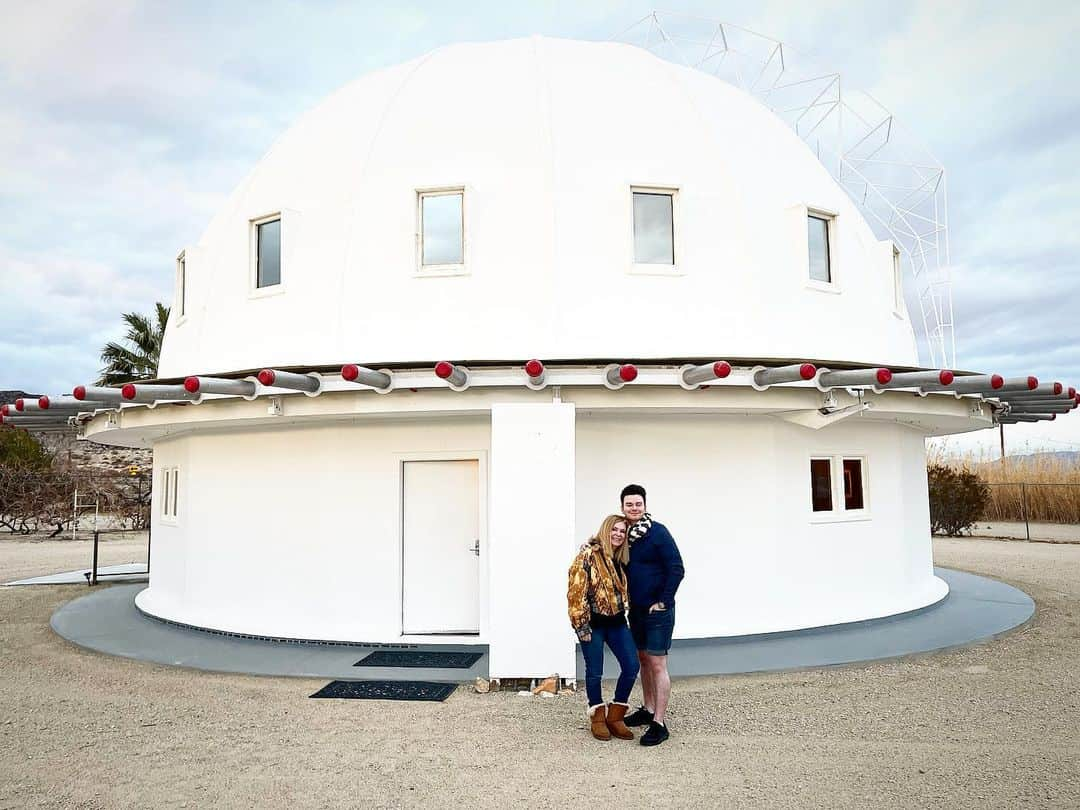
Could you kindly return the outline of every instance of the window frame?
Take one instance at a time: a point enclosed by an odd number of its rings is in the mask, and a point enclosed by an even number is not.
[[[864,521],[872,519],[870,494],[869,455],[863,452],[846,452],[842,453],[821,453],[811,454],[807,460],[830,460],[831,489],[833,509],[829,511],[813,511],[812,477],[810,481],[810,498],[807,506],[810,523],[830,523]],[[844,461],[860,461],[863,508],[848,510],[845,505]]]
[[[686,274],[679,264],[681,253],[679,242],[680,230],[678,224],[680,213],[680,187],[672,185],[631,184],[629,199],[629,272],[634,275],[659,276],[682,276]],[[646,263],[638,262],[635,247],[634,212],[634,198],[636,194],[664,195],[671,197],[671,228],[672,264]]]
[[[285,250],[287,234],[285,211],[281,209],[249,220],[249,298],[262,298],[282,294],[285,290],[287,278],[286,273]],[[279,246],[279,283],[262,287],[258,286],[258,270],[259,226],[267,224],[274,221],[279,221],[280,225]]]
[[[424,278],[468,275],[470,272],[468,264],[469,247],[468,232],[468,199],[467,189],[464,184],[417,188],[415,192],[415,260],[414,277]],[[446,196],[461,195],[461,253],[462,261],[458,263],[436,264],[424,265],[424,233],[423,214],[424,200],[429,197]]]
[[[836,263],[836,254],[835,247],[837,231],[836,226],[837,216],[835,212],[824,209],[807,206],[804,224],[806,244],[804,275],[806,286],[817,291],[832,293],[840,293],[840,288]],[[829,281],[814,279],[810,274],[809,228],[809,219],[823,220],[826,224],[826,258]]]

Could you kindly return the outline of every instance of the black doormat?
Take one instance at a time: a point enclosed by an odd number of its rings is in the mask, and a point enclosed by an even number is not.
[[[465,652],[394,650],[379,650],[369,654],[353,665],[359,667],[445,668],[468,669],[482,657],[482,653]]]
[[[309,697],[316,698],[394,700],[429,701],[443,701],[457,688],[457,684],[416,681],[386,681],[378,680],[356,681],[339,681],[331,682]]]

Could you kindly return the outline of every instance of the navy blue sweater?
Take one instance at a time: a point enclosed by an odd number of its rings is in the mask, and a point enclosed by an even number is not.
[[[670,608],[674,605],[675,593],[684,575],[682,558],[674,540],[667,528],[658,522],[653,522],[652,527],[646,535],[633,543],[630,548],[630,558],[627,570],[629,601],[632,608],[645,609],[660,601]]]

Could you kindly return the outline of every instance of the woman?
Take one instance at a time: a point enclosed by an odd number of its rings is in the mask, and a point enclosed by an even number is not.
[[[631,740],[635,737],[622,720],[629,708],[628,700],[639,670],[639,664],[635,648],[626,620],[627,590],[625,569],[629,556],[627,540],[628,522],[622,515],[610,515],[603,522],[598,532],[580,551],[569,569],[568,607],[571,624],[580,641],[585,663],[585,679],[592,733],[597,739],[608,740],[613,735],[621,739]],[[613,702],[605,706],[601,694],[605,642],[613,652],[621,667]]]

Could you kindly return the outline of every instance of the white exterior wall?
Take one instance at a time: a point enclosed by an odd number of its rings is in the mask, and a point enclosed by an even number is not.
[[[576,551],[574,527],[575,515],[575,409],[571,403],[497,404],[492,406],[491,429],[490,567],[489,670],[490,677],[548,676],[554,673],[574,678],[576,641],[567,617],[567,568]]]
[[[469,419],[337,424],[320,427],[192,435],[154,444],[155,485],[163,467],[178,466],[181,470],[179,513],[175,526],[162,521],[159,486],[154,492],[150,588],[139,595],[138,605],[151,614],[203,627],[284,638],[381,641],[401,640],[400,461],[438,457],[480,458],[483,489],[489,434],[487,419]],[[481,514],[480,620],[482,636],[487,623],[486,516]]]
[[[887,424],[839,424],[816,432],[767,418],[684,416],[670,422],[631,416],[586,416],[579,413],[577,440],[577,523],[579,538],[590,537],[606,514],[618,511],[618,494],[626,483],[640,483],[647,489],[649,511],[672,531],[684,559],[687,574],[677,594],[676,637],[729,636],[790,630],[874,618],[925,606],[946,595],[945,582],[933,577],[923,436],[909,429]],[[834,454],[865,457],[867,466],[869,519],[846,521],[817,517],[810,509],[809,457]]]
[[[487,418],[472,417],[342,422],[324,426],[191,434],[155,443],[155,476],[166,466],[180,468],[179,517],[173,526],[161,518],[160,487],[155,488],[151,586],[137,601],[149,613],[193,625],[274,637],[377,642],[401,640],[400,462],[405,459],[473,457],[481,461],[481,525],[480,641],[492,644],[491,663],[503,675],[567,672],[572,644],[565,609],[566,570],[575,550],[618,505],[618,492],[629,481],[647,486],[650,512],[670,528],[682,551],[688,573],[678,593],[677,638],[774,632],[874,618],[923,607],[945,596],[947,586],[932,574],[923,436],[894,423],[846,422],[816,432],[766,417],[688,415],[647,417],[578,410],[573,434],[573,405],[494,405],[494,438]],[[828,521],[810,510],[809,458],[823,454],[861,456],[867,465],[867,520]]]

